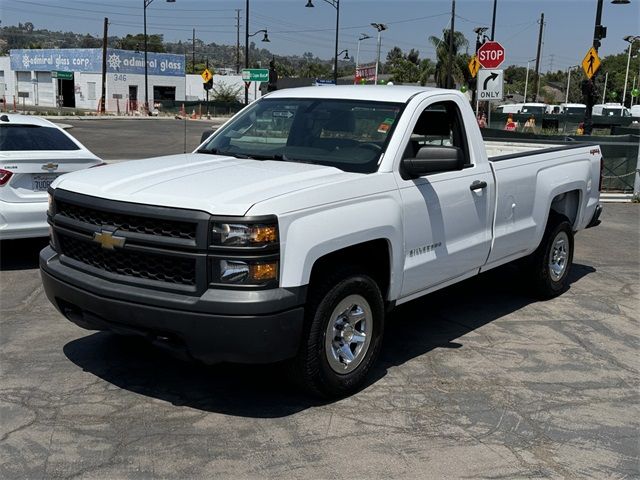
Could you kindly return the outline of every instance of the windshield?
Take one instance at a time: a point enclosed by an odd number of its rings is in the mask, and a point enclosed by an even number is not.
[[[520,112],[521,113],[542,114],[545,112],[546,108],[545,106],[529,106],[525,105]]]
[[[566,107],[565,112],[566,114],[573,115],[582,115],[586,112],[586,107]]]
[[[370,173],[377,171],[379,161],[404,104],[383,102],[327,99],[267,99],[256,102],[244,110],[230,123],[216,133],[198,152],[264,160],[275,160],[317,164],[335,167],[347,172]]]
[[[625,110],[624,112],[622,108],[603,108],[602,115],[605,116],[628,116],[627,112]]]

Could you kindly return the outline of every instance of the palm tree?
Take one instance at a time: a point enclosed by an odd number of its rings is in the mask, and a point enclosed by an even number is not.
[[[435,71],[435,75],[436,85],[441,88],[446,88],[447,82],[448,67],[451,63],[451,70],[454,81],[464,81],[464,76],[463,71],[456,59],[459,51],[469,44],[463,33],[458,31],[454,31],[453,36],[453,58],[450,60],[449,51],[449,47],[450,29],[444,29],[442,39],[430,35],[429,40],[436,50],[437,61]]]

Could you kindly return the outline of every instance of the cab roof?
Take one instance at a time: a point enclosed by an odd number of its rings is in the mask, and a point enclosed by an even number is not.
[[[414,86],[376,85],[362,85],[352,86],[348,85],[346,86],[321,86],[294,88],[279,90],[269,93],[265,98],[321,98],[338,99],[359,100],[382,101],[401,103],[405,103],[411,99],[414,95],[421,93],[442,91],[442,89]]]

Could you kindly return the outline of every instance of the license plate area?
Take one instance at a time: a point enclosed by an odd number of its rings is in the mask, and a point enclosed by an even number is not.
[[[36,192],[46,192],[51,184],[60,174],[32,174],[32,190]]]

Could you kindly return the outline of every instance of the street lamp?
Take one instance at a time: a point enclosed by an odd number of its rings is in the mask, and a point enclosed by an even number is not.
[[[144,66],[145,88],[145,109],[148,115],[150,115],[148,97],[148,64],[147,57],[148,47],[147,30],[146,11],[147,7],[155,0],[143,0],[143,12],[144,34]],[[175,3],[176,0],[166,0],[167,3]]]
[[[358,74],[359,62],[360,42],[364,40],[369,39],[372,37],[364,33],[361,33],[359,39],[358,37],[357,45],[356,66],[356,73],[354,76],[354,83],[355,85],[357,74]]]
[[[338,56],[342,55],[344,52],[345,56],[341,59],[347,61],[351,60],[348,53],[348,49],[346,49],[339,52],[338,51]]]
[[[327,3],[336,9],[336,28],[335,32],[334,65],[334,82],[337,86],[338,74],[338,54],[339,24],[340,4],[340,0],[322,0]],[[305,7],[309,8],[313,8],[315,7],[312,2],[312,0],[308,0]]]
[[[595,95],[595,89],[593,85],[593,82],[597,72],[596,72],[588,83],[584,84],[583,93],[586,98],[586,107],[584,119],[584,135],[591,135],[593,127],[592,118],[592,112]],[[597,52],[603,38],[606,38],[606,27],[601,25],[603,4],[603,0],[597,0],[595,24],[594,28],[593,47]],[[612,0],[612,4],[622,5],[631,3],[630,0]]]
[[[625,104],[627,86],[629,71],[631,55],[631,51],[634,41],[640,40],[640,36],[627,35],[622,39],[629,43],[628,52],[628,59],[626,69],[625,79],[623,92],[622,103],[623,108]]]
[[[378,84],[378,74],[380,57],[381,43],[381,32],[387,29],[387,25],[380,23],[371,23],[371,26],[376,29],[378,33],[377,36],[377,51],[376,64],[375,69],[374,84]]]
[[[524,103],[526,103],[527,99],[528,79],[529,73],[529,69],[530,63],[536,60],[537,59],[532,59],[527,61],[527,66],[525,82],[524,97]]]

